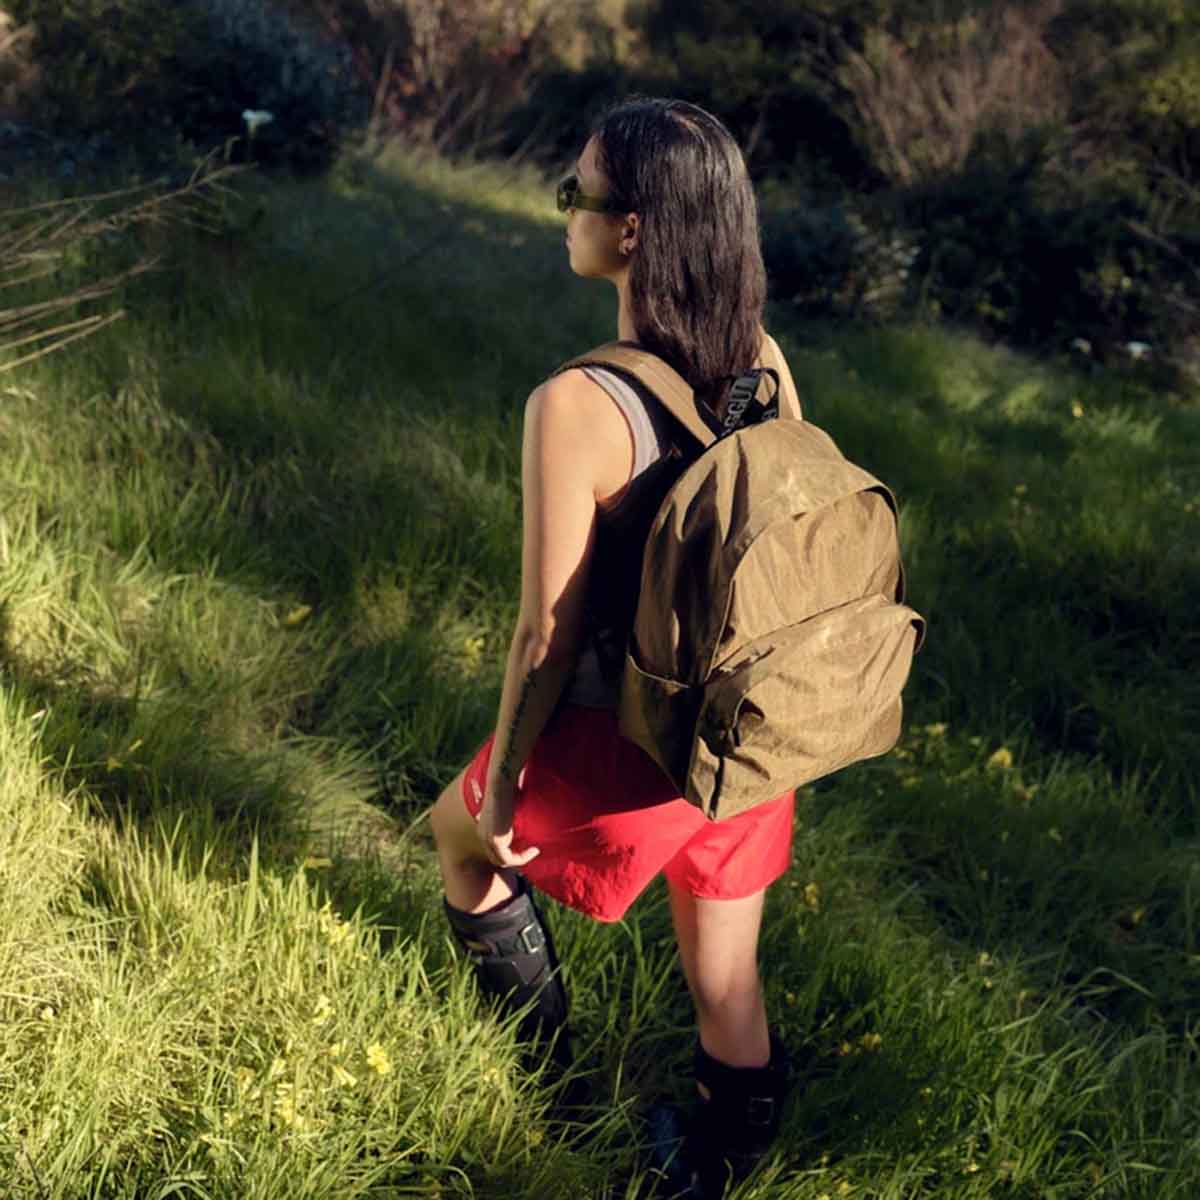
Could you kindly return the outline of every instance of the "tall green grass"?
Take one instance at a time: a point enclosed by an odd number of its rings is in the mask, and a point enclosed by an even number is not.
[[[651,1098],[687,1095],[692,1019],[660,883],[617,925],[599,925],[552,905],[592,1107],[567,1120],[450,950],[424,809],[489,729],[518,590],[520,418],[525,394],[555,363],[613,334],[613,295],[568,273],[549,194],[528,175],[399,156],[344,164],[323,182],[248,181],[226,237],[171,236],[168,269],[129,295],[130,318],[69,353],[0,377],[0,955],[0,1195],[19,1197],[635,1196],[653,1194],[640,1111]],[[1142,377],[1088,376],[933,328],[841,329],[794,325],[782,311],[773,319],[812,417],[900,494],[912,601],[931,621],[898,751],[802,791],[790,874],[769,893],[762,957],[771,1015],[804,1069],[777,1152],[737,1194],[776,1198],[1191,1198],[1200,1182],[1197,1064],[1200,894],[1196,820],[1200,413],[1195,397],[1158,395]]]

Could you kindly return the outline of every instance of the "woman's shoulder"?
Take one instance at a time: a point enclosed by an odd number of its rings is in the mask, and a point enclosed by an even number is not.
[[[538,447],[537,457],[547,464],[554,462],[556,471],[564,471],[590,486],[598,498],[607,497],[625,485],[631,472],[633,450],[627,421],[603,387],[579,368],[570,368],[540,383],[530,394],[526,407],[526,427],[530,443]]]
[[[553,411],[563,410],[567,414],[579,417],[590,415],[595,418],[603,419],[603,415],[612,412],[613,406],[607,390],[596,377],[592,369],[579,366],[568,368],[549,377],[537,385],[530,394],[528,404]]]

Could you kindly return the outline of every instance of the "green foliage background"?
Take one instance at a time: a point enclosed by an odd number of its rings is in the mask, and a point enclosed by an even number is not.
[[[277,119],[257,138],[257,160],[310,169],[327,164],[343,138],[367,119],[368,95],[354,73],[349,49],[326,40],[312,24],[298,21],[267,0],[187,0],[167,5],[148,0],[12,0],[6,6],[18,23],[33,26],[32,56],[42,69],[39,85],[28,101],[31,118],[59,132],[103,133],[152,160],[181,140],[188,147],[206,152],[245,135],[242,111],[265,108]]]
[[[0,903],[0,1169],[6,1195],[284,1200],[387,1196],[646,1197],[655,1194],[643,1110],[653,1098],[687,1098],[693,1022],[660,882],[612,926],[547,905],[566,968],[588,1107],[566,1119],[503,1025],[480,1004],[442,926],[437,866],[423,813],[490,727],[517,599],[522,399],[553,364],[612,333],[612,295],[569,273],[548,179],[394,151],[383,158],[350,156],[322,180],[245,177],[239,201],[263,216],[219,233],[176,230],[161,244],[168,268],[127,295],[130,317],[77,349],[0,377]],[[811,417],[900,494],[911,594],[932,628],[909,689],[905,736],[895,753],[802,791],[789,875],[770,892],[762,942],[768,1009],[802,1069],[777,1150],[738,1195],[773,1200],[1057,1197],[1190,1200],[1200,1179],[1195,992],[1200,961],[1196,802],[1200,473],[1194,393],[1164,394],[1147,372],[1101,373],[1055,365],[927,325],[831,326],[771,312]]]
[[[164,268],[122,296],[129,318],[66,353],[0,376],[0,727],[0,1190],[18,1200],[64,1197],[607,1197],[654,1195],[643,1109],[656,1096],[687,1097],[693,1022],[660,883],[614,926],[551,905],[591,1106],[570,1116],[477,997],[443,930],[426,807],[489,729],[516,606],[521,401],[551,366],[612,333],[612,296],[570,276],[543,172],[420,153],[393,139],[310,179],[248,174],[200,228],[133,228],[65,260],[61,274],[3,293],[15,305],[152,250]],[[594,106],[640,81],[670,89],[677,60],[755,148],[776,297],[771,316],[812,418],[899,492],[913,601],[931,619],[896,753],[802,790],[789,876],[770,892],[762,940],[768,1009],[802,1069],[777,1150],[738,1195],[773,1200],[868,1196],[875,1200],[1192,1200],[1200,1177],[1197,996],[1200,920],[1196,792],[1200,479],[1196,386],[1155,358],[1105,370],[1098,359],[1136,333],[1188,338],[1149,302],[1191,284],[1194,11],[1184,4],[1079,2],[1058,23],[1063,50],[1099,64],[1071,94],[1080,129],[982,141],[961,172],[905,190],[886,185],[840,96],[774,53],[824,28],[852,49],[876,32],[960,17],[969,7],[825,3],[776,5],[772,38],[757,42],[749,6],[641,11],[642,39],[604,38],[590,61],[561,45],[506,110],[511,135],[546,163],[575,150]],[[260,47],[219,68],[280,108],[266,162],[324,163],[366,103],[359,86],[323,92],[306,72],[346,63],[311,25],[280,42],[275,9],[209,5],[227,24],[159,21],[141,0],[51,5],[17,0],[61,74],[45,81],[43,118],[114,130],[159,114],[185,165],[251,103],[229,93],[192,128],[183,103],[207,78],[179,65],[220,47]],[[1048,348],[1086,333],[1095,353],[1036,358],[929,319],[936,314]],[[8,180],[13,203],[57,200],[61,185]],[[431,112],[415,94],[394,127],[412,137]],[[358,8],[349,48],[380,29]],[[1064,143],[1087,169],[1063,174]],[[790,111],[815,145],[783,127]]]

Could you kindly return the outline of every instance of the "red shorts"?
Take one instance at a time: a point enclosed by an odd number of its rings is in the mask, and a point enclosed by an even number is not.
[[[674,885],[699,898],[736,899],[758,892],[786,872],[790,862],[794,794],[790,792],[721,822],[710,822],[698,808],[678,796],[668,779],[648,756],[619,733],[616,714],[611,710],[568,705],[558,711],[539,739],[522,773],[514,811],[514,851],[539,846],[540,854],[520,870],[532,885],[559,901],[600,921],[617,921],[661,870]],[[463,797],[473,816],[481,806],[492,747],[490,737],[463,773]]]

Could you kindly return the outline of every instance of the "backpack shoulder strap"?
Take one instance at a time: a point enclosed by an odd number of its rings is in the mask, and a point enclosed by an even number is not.
[[[789,418],[799,420],[803,419],[802,408],[794,381],[784,356],[775,340],[764,330],[762,348],[760,354],[760,363],[763,367],[772,369],[777,373],[779,384],[780,415]]]
[[[569,369],[588,366],[604,367],[632,377],[648,389],[705,449],[717,440],[719,427],[714,427],[701,409],[689,384],[663,359],[634,343],[617,341],[604,344],[561,365],[552,374],[558,374]],[[775,340],[764,329],[759,364],[776,372],[779,382],[780,415],[801,420],[801,408],[794,382],[786,361]]]
[[[554,375],[573,368],[589,366],[603,367],[631,377],[646,387],[705,449],[716,441],[716,435],[700,411],[691,387],[672,367],[661,358],[642,348],[627,342],[611,342],[600,346],[563,364],[554,371]]]

